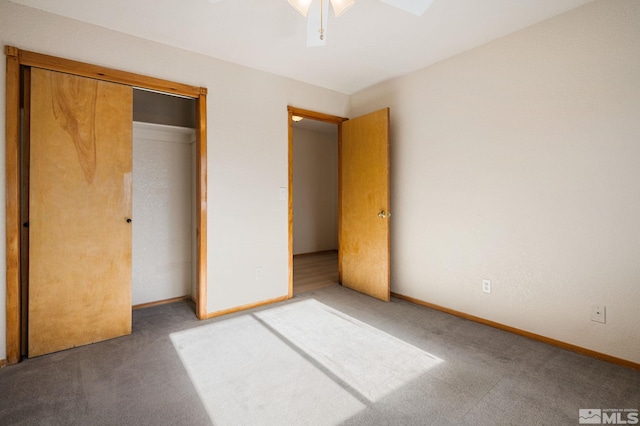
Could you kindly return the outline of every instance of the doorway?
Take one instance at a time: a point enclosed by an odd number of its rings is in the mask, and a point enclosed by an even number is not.
[[[293,127],[293,265],[294,272],[293,287],[294,295],[337,284],[339,280],[338,273],[338,125],[302,117],[294,116]]]
[[[311,289],[340,282],[339,240],[338,232],[339,226],[340,197],[339,192],[340,170],[339,156],[340,152],[341,126],[345,118],[288,106],[289,148],[289,197],[289,298],[294,297],[294,269],[297,262],[300,281],[299,287]],[[295,244],[295,223],[294,214],[296,199],[294,163],[295,159],[294,132],[306,135],[306,147],[299,146],[298,153],[304,154],[298,159],[303,162],[302,166],[313,164],[313,151],[320,152],[326,163],[336,162],[335,171],[322,169],[322,164],[315,163],[315,172],[298,175],[298,180],[303,179],[307,187],[316,187],[311,196],[306,196],[303,191],[298,193],[298,198],[303,198],[302,203],[298,203],[298,230],[298,244]],[[335,197],[320,192],[323,188],[332,192],[334,187],[337,193]],[[318,220],[314,219],[323,214],[326,209],[330,210],[325,218]],[[336,231],[334,235],[332,220],[334,213]],[[330,182],[333,175],[336,180],[335,186]],[[322,230],[324,229],[325,235],[316,234]],[[335,202],[335,209],[330,205]],[[309,206],[315,203],[315,207]]]
[[[196,100],[143,90],[135,88],[133,92],[133,162],[132,207],[134,221],[132,225],[132,287],[131,291],[133,310],[181,300],[195,299],[195,192],[195,182]]]
[[[294,271],[294,139],[293,117],[315,120],[338,125],[338,283],[346,287],[388,302],[390,298],[390,244],[389,139],[389,108],[384,108],[352,119],[348,119],[288,106],[289,152],[289,202],[288,206],[289,228],[289,298],[293,297]]]

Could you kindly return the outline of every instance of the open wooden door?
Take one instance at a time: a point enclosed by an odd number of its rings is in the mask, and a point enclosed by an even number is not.
[[[390,203],[389,178],[389,109],[387,108],[342,123],[340,154],[340,198],[341,202],[339,232],[340,247],[339,251],[341,283],[347,287],[385,301],[390,301],[390,244],[389,207]]]
[[[132,87],[46,70],[31,68],[29,236],[28,356],[32,357],[120,336],[131,333],[131,249]]]

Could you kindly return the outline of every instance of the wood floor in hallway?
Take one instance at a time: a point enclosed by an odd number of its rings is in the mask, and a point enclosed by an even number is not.
[[[323,252],[298,255],[294,256],[294,295],[338,284],[338,255],[337,251],[327,251]]]

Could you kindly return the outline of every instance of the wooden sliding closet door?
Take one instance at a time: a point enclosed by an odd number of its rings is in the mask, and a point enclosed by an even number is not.
[[[131,261],[132,87],[62,73],[33,68],[31,74],[29,231],[30,242],[29,251],[28,356],[32,357],[120,336],[131,333]]]

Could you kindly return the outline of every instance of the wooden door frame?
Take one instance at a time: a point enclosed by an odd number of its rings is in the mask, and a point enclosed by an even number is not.
[[[341,171],[341,164],[340,160],[341,150],[341,145],[342,123],[349,119],[341,117],[298,108],[291,106],[287,106],[288,114],[288,258],[289,262],[288,267],[288,298],[293,298],[293,197],[293,115],[305,118],[338,125],[338,184],[340,187]],[[341,222],[341,200],[340,191],[338,191],[338,254],[339,282],[341,282],[340,236],[341,230],[340,226]]]
[[[21,166],[20,161],[20,115],[21,67],[36,67],[146,89],[193,98],[197,101],[196,182],[196,298],[196,314],[199,319],[206,319],[207,315],[207,144],[207,131],[206,88],[186,85],[165,80],[27,51],[11,46],[5,46],[6,64],[6,238],[6,339],[7,365],[19,362],[21,354],[21,305],[20,301],[21,283],[21,253],[20,240],[21,230],[20,209],[22,194],[20,183]]]

